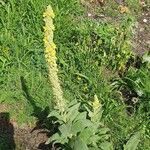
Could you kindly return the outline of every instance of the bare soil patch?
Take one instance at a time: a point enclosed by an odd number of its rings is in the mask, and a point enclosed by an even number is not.
[[[29,150],[49,150],[50,148],[49,146],[45,145],[45,143],[48,139],[46,131],[43,129],[36,130],[32,132],[32,129],[28,128],[20,129],[22,128],[15,128],[14,133],[15,133],[14,136],[15,141],[16,145],[16,149],[20,149],[24,150],[22,149]]]
[[[17,125],[17,123],[13,122],[11,122],[9,117],[9,113],[5,112],[1,113],[0,114],[0,150],[50,150],[50,146],[49,145],[45,145],[45,143],[48,139],[48,132],[44,129],[40,129],[34,130],[26,125],[27,126],[22,127],[22,128]]]
[[[149,51],[150,49],[150,11],[144,11],[140,17],[139,17],[136,29],[135,30],[135,34],[133,42],[133,47],[134,47],[133,49],[135,53],[141,55],[147,51]]]

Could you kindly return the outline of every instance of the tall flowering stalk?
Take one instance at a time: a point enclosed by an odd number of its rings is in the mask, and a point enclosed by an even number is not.
[[[62,113],[64,112],[66,104],[65,105],[65,100],[63,98],[63,93],[60,84],[58,76],[58,70],[56,60],[57,60],[56,51],[56,46],[53,41],[54,32],[54,28],[55,29],[53,24],[53,20],[55,16],[51,6],[49,5],[43,15],[45,24],[44,29],[44,39],[45,54],[45,58],[47,62],[48,65],[49,77],[52,87],[54,96],[55,96],[55,100],[56,108]]]

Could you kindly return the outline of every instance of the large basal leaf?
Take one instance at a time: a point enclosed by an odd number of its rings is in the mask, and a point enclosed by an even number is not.
[[[81,112],[81,114],[80,112],[76,118],[75,118],[74,122],[80,120],[84,121],[83,122],[87,120],[86,118],[87,116],[87,112]]]
[[[78,120],[74,123],[73,124],[71,129],[71,133],[74,135],[78,134],[77,133],[81,132],[86,128],[88,124],[86,124],[86,121],[88,120]]]
[[[92,131],[90,127],[88,127],[84,129],[79,135],[80,139],[82,139],[85,143],[90,144],[91,144],[89,140],[91,136],[93,136],[94,133]]]
[[[47,140],[46,144],[48,144],[52,142],[54,143],[52,144],[59,143],[63,144],[68,143],[69,139],[68,141],[67,137],[64,137],[60,135],[57,133],[55,134],[50,138]]]
[[[113,148],[113,144],[111,142],[105,141],[107,142],[104,142],[100,144],[100,148],[103,150],[115,150]]]
[[[131,135],[131,137],[126,144],[125,146],[124,144],[124,150],[136,150],[140,141],[140,132],[135,133],[132,137]]]
[[[76,104],[70,107],[69,108],[66,115],[67,121],[68,121],[72,122],[77,116],[79,113],[78,109],[79,110],[80,103],[79,103],[77,104]]]
[[[58,123],[59,122],[63,121],[63,117],[60,115],[58,111],[55,110],[51,112],[50,113],[48,116],[48,118],[52,117],[56,117],[58,119]]]
[[[62,137],[70,137],[71,133],[71,126],[73,126],[69,123],[65,124],[64,124],[59,127],[59,131],[60,131]]]
[[[83,141],[82,142],[82,138],[81,140],[78,136],[72,144],[71,143],[72,150],[89,150],[86,143]]]

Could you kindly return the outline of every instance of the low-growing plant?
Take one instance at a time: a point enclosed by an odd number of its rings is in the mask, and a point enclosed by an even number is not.
[[[140,135],[141,137],[140,132],[135,132],[137,133],[133,134],[124,146],[124,150],[136,150],[140,141]]]
[[[141,64],[141,68],[138,69],[134,67],[130,67],[126,73],[122,78],[119,78],[112,84],[119,88],[120,90],[124,88],[127,88],[128,90],[136,93],[137,97],[142,98],[149,99],[150,95],[150,76],[148,66],[150,64],[146,63],[145,64],[146,58],[144,58],[144,62],[145,63]]]
[[[99,24],[94,22],[89,26],[89,30],[90,30],[88,35],[86,35],[86,39],[78,43],[80,43],[83,41],[82,45],[86,45],[85,44],[89,46],[89,51],[95,56],[94,60],[98,62],[100,66],[101,65],[104,65],[111,69],[117,70],[121,70],[121,71],[125,70],[126,64],[131,56],[133,55],[131,48],[132,46],[130,42],[131,37],[130,33],[132,30],[133,26],[133,22],[132,18],[128,17],[126,17],[122,24],[121,24],[118,26],[108,25],[110,24],[104,23]],[[94,27],[94,31],[93,29]]]
[[[95,94],[94,99],[94,100],[91,104],[87,105],[82,105],[79,103],[72,103],[65,111],[63,115],[62,115],[56,110],[52,111],[48,117],[57,118],[57,120],[53,123],[59,124],[58,130],[53,136],[48,139],[50,140],[46,142],[48,143],[52,142],[54,146],[56,144],[61,144],[61,146],[65,149],[71,149],[76,150],[80,149],[85,150],[91,149],[96,150],[100,149],[104,150],[106,149],[113,150],[113,146],[111,142],[110,143],[110,138],[109,129],[105,127],[101,120],[102,114],[102,106],[99,101],[96,95]]]
[[[114,89],[115,89],[119,90],[122,94],[122,96],[127,108],[131,108],[129,110],[130,114],[134,115],[135,116],[139,116],[140,120],[144,123],[139,125],[144,135],[145,140],[146,139],[149,138],[150,133],[149,122],[149,118],[150,112],[149,114],[150,106],[150,79],[149,60],[149,56],[147,52],[142,58],[141,57],[142,61],[139,68],[138,68],[131,66],[129,68],[127,72],[120,78],[115,79],[113,82]]]

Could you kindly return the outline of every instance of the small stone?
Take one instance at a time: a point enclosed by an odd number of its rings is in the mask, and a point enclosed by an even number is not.
[[[144,28],[140,28],[140,30],[138,31],[143,32],[144,30]]]
[[[143,22],[146,23],[147,23],[147,19],[143,19]]]
[[[150,45],[150,40],[149,40],[145,42],[147,43],[146,44]]]
[[[136,104],[138,102],[138,98],[134,97],[132,99],[133,104]]]
[[[100,17],[104,17],[105,15],[104,14],[100,14]]]
[[[88,13],[88,17],[91,17],[93,15],[90,13]]]

